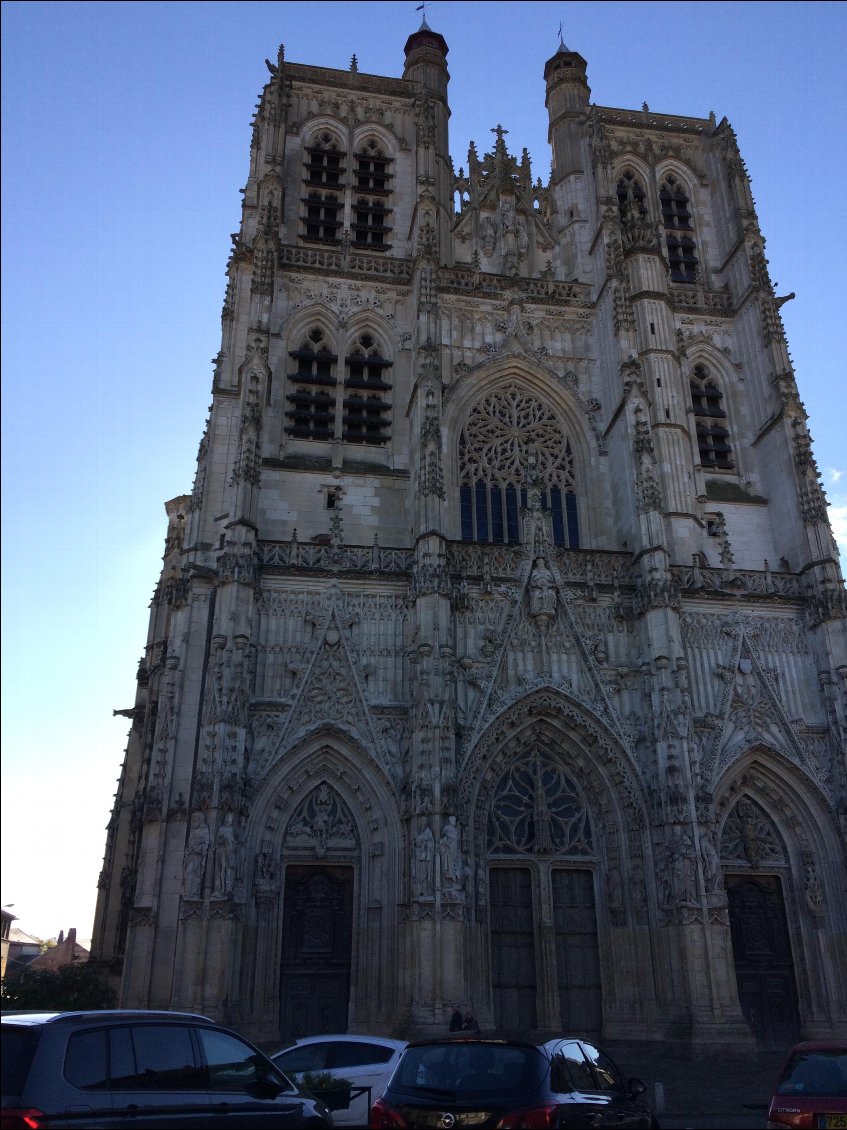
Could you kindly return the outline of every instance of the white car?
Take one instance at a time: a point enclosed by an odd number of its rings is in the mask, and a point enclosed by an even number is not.
[[[348,1080],[356,1088],[370,1088],[370,1093],[366,1091],[352,1098],[347,1109],[333,1109],[333,1125],[367,1127],[370,1106],[381,1094],[394,1070],[402,1052],[407,1046],[406,1042],[379,1036],[340,1034],[302,1038],[270,1056],[272,1062],[290,1078],[301,1084],[305,1074],[327,1073],[334,1077]]]

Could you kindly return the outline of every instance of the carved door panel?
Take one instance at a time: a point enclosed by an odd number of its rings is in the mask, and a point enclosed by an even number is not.
[[[726,877],[734,958],[740,1005],[745,1017],[758,1041],[768,1046],[784,1046],[795,1042],[799,1036],[799,1016],[792,955],[780,880],[775,876],[745,876]]]
[[[490,914],[492,981],[495,1016],[498,1031],[528,1031],[536,1028],[536,1002],[537,988],[531,872],[528,868],[494,868],[490,875]]]
[[[286,1039],[332,1032],[345,1032],[347,1027],[352,941],[353,868],[347,867],[289,866],[286,871],[284,896],[281,989],[281,1038]]]
[[[599,1037],[602,1024],[602,997],[593,874],[589,871],[556,869],[552,875],[557,974],[561,1025],[564,1031],[577,1031],[587,1036]]]

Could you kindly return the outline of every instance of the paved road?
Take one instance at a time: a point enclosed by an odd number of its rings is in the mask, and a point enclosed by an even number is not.
[[[651,1096],[656,1094],[656,1084],[660,1084],[664,1094],[664,1111],[658,1116],[662,1130],[751,1130],[764,1127],[770,1098],[784,1054],[782,1050],[768,1053],[762,1052],[745,1057],[722,1056],[681,1059],[667,1055],[653,1056],[622,1050],[613,1053],[625,1075],[640,1077],[647,1085]]]

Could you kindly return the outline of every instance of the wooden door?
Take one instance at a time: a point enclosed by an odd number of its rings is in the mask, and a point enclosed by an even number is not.
[[[285,877],[281,985],[281,1039],[291,1039],[304,1036],[347,1031],[352,941],[353,868],[346,867],[288,866]]]
[[[745,1017],[758,1041],[767,1046],[787,1046],[799,1039],[799,1014],[792,956],[780,879],[776,876],[743,876],[726,877],[734,960],[740,1005]]]
[[[599,1037],[602,1025],[602,995],[593,874],[589,871],[557,869],[552,874],[556,958],[561,1026],[563,1031],[578,1032],[589,1037]]]
[[[492,868],[490,875],[490,914],[492,982],[496,1026],[499,1032],[528,1032],[536,1028],[536,1003],[537,987],[533,909],[532,878],[529,868]]]

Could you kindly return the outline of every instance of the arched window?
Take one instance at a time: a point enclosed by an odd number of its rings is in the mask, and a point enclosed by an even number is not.
[[[644,189],[635,174],[627,169],[618,180],[616,191],[618,201],[619,215],[622,223],[626,226],[634,220],[640,221],[647,217],[646,194]]]
[[[355,181],[353,196],[353,245],[361,249],[382,250],[387,246],[387,237],[390,232],[388,200],[391,178],[390,161],[375,139],[368,139],[356,155]]]
[[[345,392],[343,406],[343,438],[345,442],[365,444],[381,444],[389,441],[391,426],[391,403],[388,395],[393,385],[386,380],[387,372],[392,363],[384,357],[375,337],[368,331],[359,334],[345,361],[346,365]]]
[[[688,196],[680,180],[672,174],[668,174],[662,182],[659,192],[667,250],[672,282],[696,283],[697,271],[697,261],[693,236],[693,228]]]
[[[727,414],[723,406],[723,395],[718,384],[705,364],[696,364],[689,381],[701,464],[703,468],[733,469],[732,449],[729,440],[729,432],[726,426]]]
[[[323,132],[306,151],[305,178],[306,195],[302,198],[305,207],[304,222],[304,235],[307,240],[334,243],[340,242],[341,216],[343,212],[343,199],[337,190],[341,189],[342,180],[345,170],[342,164],[342,156],[332,135],[328,132]]]
[[[569,439],[564,433],[560,421],[549,407],[514,383],[486,397],[475,405],[459,436],[459,481],[462,540],[501,543],[518,543],[520,539],[520,510],[526,506],[531,477],[536,477],[543,509],[550,511],[554,543],[558,545],[579,548],[579,536],[574,474],[574,462]]]
[[[288,380],[292,391],[285,397],[290,406],[285,414],[290,423],[285,426],[286,433],[297,438],[324,440],[332,439],[334,428],[336,375],[335,370],[337,357],[331,350],[323,330],[317,326],[309,332],[299,349],[291,351],[289,355],[297,364],[296,372],[289,373]]]
[[[342,163],[342,157],[335,140],[329,132],[323,132],[306,151],[307,155],[305,170],[305,180],[307,185],[325,188],[339,187],[344,170]]]
[[[389,192],[391,175],[390,170],[390,159],[385,155],[377,142],[372,139],[366,142],[356,156],[356,184],[357,190],[367,192]]]

